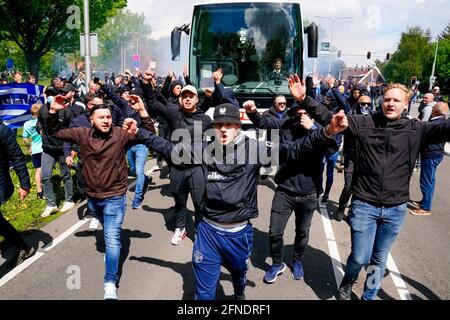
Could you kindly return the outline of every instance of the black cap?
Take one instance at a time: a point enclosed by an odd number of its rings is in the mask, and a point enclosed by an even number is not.
[[[129,92],[131,91],[129,87],[124,85],[121,85],[118,89],[119,95],[121,95],[125,92]]]
[[[60,90],[63,93],[67,93],[71,91],[76,91],[76,89],[72,84],[68,83],[66,83],[64,87]]]
[[[60,90],[54,87],[53,87],[50,86],[45,89],[44,94],[47,96],[58,96],[56,95],[60,94]]]
[[[299,105],[297,102],[293,102],[295,103],[291,106],[287,112],[288,116],[290,117],[294,117],[297,110],[302,109],[304,109],[304,107]]]
[[[220,123],[229,123],[242,124],[240,120],[240,113],[239,108],[232,104],[228,103],[224,103],[217,106],[214,111],[214,117],[213,124]]]

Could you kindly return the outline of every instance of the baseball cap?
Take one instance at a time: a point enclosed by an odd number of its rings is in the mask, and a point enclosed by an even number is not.
[[[181,91],[181,95],[182,94],[187,91],[190,92],[191,92],[198,96],[197,90],[194,86],[190,85],[186,85]]]
[[[225,103],[219,105],[215,108],[213,118],[214,118],[213,123],[213,124],[220,123],[229,123],[242,124],[240,118],[240,113],[239,108],[234,105],[230,103]]]
[[[57,96],[60,92],[60,90],[54,87],[53,87],[50,86],[45,89],[44,94],[47,96]]]

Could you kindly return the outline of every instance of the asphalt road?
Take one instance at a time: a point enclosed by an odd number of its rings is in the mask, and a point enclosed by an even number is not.
[[[21,299],[70,300],[101,300],[103,296],[103,259],[104,245],[101,228],[93,234],[87,231],[88,221],[83,221],[84,203],[28,237],[27,241],[40,248],[38,254],[8,273],[2,264],[11,255],[10,251],[3,252],[0,261],[0,299],[13,300]],[[177,300],[194,298],[194,281],[191,263],[193,239],[193,220],[188,220],[188,236],[180,246],[172,246],[170,242],[174,229],[173,199],[169,195],[168,179],[160,179],[161,171],[151,173],[154,180],[145,197],[142,208],[135,210],[131,209],[133,186],[128,193],[129,201],[123,229],[123,240],[121,274],[118,292],[119,299]],[[351,246],[349,228],[345,222],[338,222],[327,217],[334,213],[343,182],[343,174],[336,173],[329,204],[325,207],[319,208],[314,217],[310,232],[310,241],[304,260],[305,278],[295,282],[287,270],[273,285],[263,283],[262,278],[271,261],[269,257],[268,232],[270,208],[275,186],[271,179],[262,182],[258,189],[260,216],[253,220],[254,230],[254,246],[249,268],[246,296],[250,300],[333,300]],[[379,295],[380,299],[450,299],[450,216],[447,211],[450,206],[450,192],[447,181],[450,176],[450,158],[446,158],[438,168],[433,213],[430,217],[408,216],[403,230],[391,251],[390,272],[385,278]],[[227,271],[223,270],[217,292],[217,299],[230,299],[233,294],[231,279]],[[294,236],[294,220],[292,216],[285,232],[285,262],[290,265]],[[414,173],[411,183],[412,199],[420,199],[419,175]],[[365,274],[364,269],[354,289],[356,299],[361,296]],[[189,200],[190,213],[193,217],[193,208]],[[150,167],[155,163],[150,160],[146,167]]]

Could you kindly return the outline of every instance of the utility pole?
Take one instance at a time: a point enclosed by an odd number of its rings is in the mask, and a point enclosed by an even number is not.
[[[334,33],[334,26],[336,21],[341,20],[347,19],[351,19],[354,17],[343,17],[333,18],[326,16],[316,16],[316,18],[325,19],[329,20],[331,23],[331,39],[330,43],[329,60],[329,67],[328,71],[331,75],[331,71],[332,53]]]
[[[434,83],[435,75],[435,71],[437,58],[439,42],[439,40],[437,40],[436,45],[435,55],[433,64],[432,69],[432,73],[430,79],[430,83],[429,90],[431,93]]]
[[[89,11],[89,0],[84,0],[84,22],[85,44],[85,67],[86,87],[88,88],[91,77],[91,60],[90,54],[91,56],[90,49],[90,32]]]

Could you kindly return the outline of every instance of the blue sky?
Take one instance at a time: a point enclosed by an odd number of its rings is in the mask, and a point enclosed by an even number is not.
[[[396,49],[402,32],[406,31],[407,27],[420,26],[425,29],[430,28],[434,37],[440,33],[450,21],[450,0],[323,0],[306,0],[302,2],[303,17],[318,24],[325,32],[323,41],[328,41],[331,23],[327,20],[315,18],[317,16],[326,16],[334,18],[351,16],[352,20],[345,20],[336,22],[334,30],[334,46],[346,53],[364,54],[368,51],[374,52],[378,55],[384,56],[387,52],[392,52]],[[169,34],[174,27],[191,21],[192,11],[194,0],[168,0],[163,2],[154,0],[128,0],[128,7],[132,12],[144,13],[147,22],[152,28],[152,38],[158,38]],[[367,58],[361,57],[347,57],[342,57],[348,66],[368,64]]]

